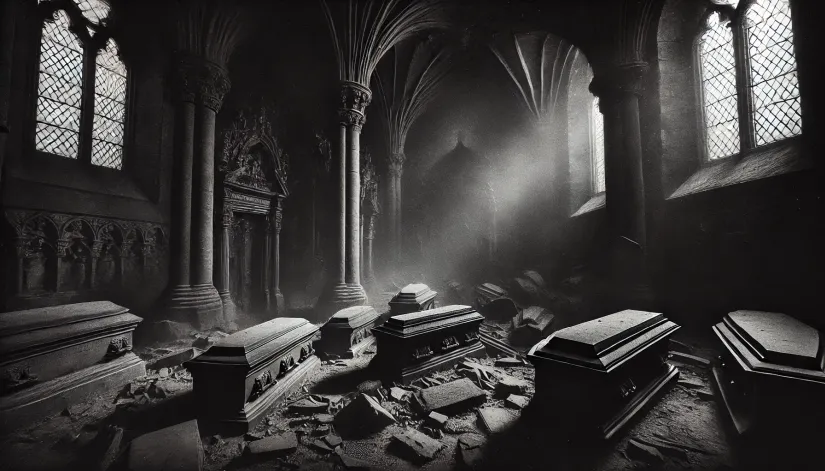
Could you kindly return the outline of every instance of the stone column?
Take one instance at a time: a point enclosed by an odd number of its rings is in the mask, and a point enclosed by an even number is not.
[[[251,313],[252,307],[252,286],[253,282],[252,267],[252,259],[253,255],[252,246],[252,233],[253,227],[247,216],[240,221],[243,240],[242,245],[242,254],[240,266],[241,276],[241,290],[240,297],[242,306],[247,314]]]
[[[175,285],[172,289],[168,306],[171,313],[182,320],[195,323],[202,329],[222,324],[223,304],[213,281],[214,168],[215,119],[223,98],[230,86],[227,72],[219,65],[199,57],[184,54],[178,57],[179,81],[182,92],[182,103],[177,109],[176,148],[181,163],[178,184],[180,189],[176,199],[178,205],[179,237],[179,254],[176,261]]]
[[[364,275],[364,283],[371,286],[375,281],[373,262],[373,243],[375,236],[375,222],[377,214],[375,212],[367,210],[364,215],[364,232],[363,236],[364,242],[363,253]]]
[[[406,158],[403,151],[396,151],[391,154],[388,166],[389,172],[389,196],[390,196],[388,217],[389,233],[389,245],[391,253],[391,260],[395,263],[399,263],[401,258],[402,245],[401,196],[401,180],[403,173],[403,165]]]
[[[263,249],[264,252],[263,257],[262,285],[261,287],[264,293],[265,311],[270,314],[274,309],[272,295],[271,282],[274,270],[274,258],[272,252],[273,251],[274,215],[271,213],[266,216],[265,225],[265,237]]]
[[[642,80],[648,68],[646,63],[636,62],[617,66],[596,76],[591,84],[590,89],[599,99],[600,110],[604,116],[606,145],[605,150],[606,206],[610,234],[609,261],[612,284],[617,290],[613,297],[614,301],[628,308],[649,308],[654,301],[646,266],[646,238],[645,185],[642,170],[642,151],[639,112],[639,96],[642,91]]]
[[[339,205],[337,253],[338,259],[337,270],[327,289],[322,308],[330,316],[341,309],[352,306],[365,304],[368,298],[360,282],[359,246],[360,234],[360,132],[365,120],[364,110],[371,100],[371,93],[368,88],[353,82],[341,81],[342,106],[339,110],[340,125],[339,130],[339,172],[337,176],[339,184]]]
[[[282,226],[282,203],[281,198],[276,198],[272,212],[272,238],[271,242],[272,246],[272,265],[271,292],[274,293],[275,303],[275,315],[282,315],[285,311],[285,304],[284,297],[280,289],[280,234]]]
[[[7,138],[9,131],[9,124],[8,115],[10,107],[10,101],[12,82],[12,68],[15,32],[15,18],[17,6],[17,0],[8,0],[0,2],[0,182],[3,181],[3,171]]]
[[[220,226],[220,231],[218,236],[216,265],[217,271],[216,287],[222,302],[224,319],[229,323],[236,322],[236,312],[235,305],[232,299],[230,284],[230,237],[229,232],[231,229],[233,218],[233,212],[231,206],[224,206]]]

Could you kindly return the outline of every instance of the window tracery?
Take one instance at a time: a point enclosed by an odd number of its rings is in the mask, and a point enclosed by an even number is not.
[[[603,116],[600,112],[598,98],[594,98],[592,102],[590,129],[591,127],[591,157],[593,173],[593,189],[596,194],[602,193],[606,191],[605,176],[605,170],[604,129]]]
[[[125,126],[125,110],[127,86],[127,69],[118,56],[117,44],[110,37],[106,27],[109,8],[102,0],[40,0],[40,6],[47,15],[43,22],[39,61],[38,93],[35,132],[35,148],[39,151],[118,170],[122,169]]]

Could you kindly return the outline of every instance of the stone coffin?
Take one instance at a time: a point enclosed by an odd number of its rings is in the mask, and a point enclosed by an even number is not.
[[[559,330],[532,347],[527,356],[536,369],[536,393],[529,407],[543,417],[550,417],[566,423],[573,433],[610,438],[660,392],[667,383],[678,378],[678,370],[665,362],[668,348],[668,337],[680,327],[659,313],[626,310],[597,319]]]
[[[435,307],[435,300],[437,293],[429,288],[426,284],[417,283],[415,284],[410,284],[401,289],[389,302],[391,316],[399,315],[431,309]]]
[[[385,380],[407,384],[418,378],[439,370],[448,369],[465,357],[470,356],[483,356],[486,350],[479,340],[478,329],[484,318],[471,307],[463,305],[451,305],[423,311],[394,316],[381,326],[373,329],[378,345],[378,353],[373,362]]]
[[[755,311],[736,311],[726,315],[713,329],[722,346],[719,366],[713,369],[715,382],[726,410],[739,434],[760,433],[773,430],[783,434],[805,431],[821,430],[825,416],[825,341],[819,331],[785,314]]]
[[[321,338],[317,345],[317,349],[325,354],[331,354],[346,358],[352,358],[361,354],[369,347],[375,343],[375,339],[372,334],[372,330],[378,322],[380,316],[372,306],[354,306],[339,311],[328,320],[321,328]]]
[[[12,430],[59,411],[72,404],[85,401],[90,395],[121,386],[132,379],[145,374],[145,363],[131,352],[133,331],[142,319],[132,314],[125,308],[107,301],[97,301],[10,312],[0,314],[0,405],[3,431]]]
[[[476,295],[476,308],[479,308],[489,303],[494,300],[507,296],[507,292],[499,286],[491,283],[484,283],[475,287]]]
[[[228,433],[244,433],[253,429],[264,417],[269,409],[300,387],[306,376],[319,365],[320,361],[314,354],[313,342],[318,338],[319,328],[302,318],[277,318],[230,335],[220,340],[198,357],[185,363],[185,367],[192,373],[195,402],[201,418],[207,422],[218,423]]]

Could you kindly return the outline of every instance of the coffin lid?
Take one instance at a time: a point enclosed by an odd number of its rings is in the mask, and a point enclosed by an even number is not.
[[[476,321],[480,323],[484,319],[472,306],[460,305],[450,305],[432,309],[390,317],[382,326],[375,328],[373,332],[387,333],[394,335],[411,335],[459,324]]]
[[[324,326],[324,328],[341,328],[356,329],[375,320],[379,315],[373,307],[369,306],[354,306],[340,310],[331,317]]]
[[[121,315],[129,312],[127,308],[115,304],[109,301],[96,301],[92,302],[77,303],[1,313],[0,314],[0,337],[6,337],[27,332],[96,319]],[[142,319],[135,316],[138,322]]]
[[[491,283],[483,283],[476,288],[477,291],[485,292],[498,295],[502,295],[507,294],[505,290],[499,286]]]
[[[206,363],[219,363],[243,365],[252,367],[281,353],[292,348],[297,344],[310,338],[320,329],[305,319],[283,317],[271,320],[237,332],[221,339],[213,345],[203,354],[187,363],[191,365]]]
[[[740,310],[728,314],[713,328],[726,345],[744,365],[746,369],[800,377],[825,382],[825,343],[821,334],[818,330],[786,314],[757,311]]]
[[[403,288],[392,298],[391,303],[418,303],[432,298],[438,294],[429,288],[426,284],[420,283],[415,283],[413,284],[408,284]]]
[[[631,310],[626,310],[556,331],[533,347],[528,355],[537,359],[548,359],[604,371],[609,371],[653,344],[663,339],[680,327],[667,319],[660,313]]]

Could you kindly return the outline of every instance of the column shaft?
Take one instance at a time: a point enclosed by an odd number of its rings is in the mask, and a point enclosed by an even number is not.
[[[339,128],[339,155],[337,180],[339,185],[338,190],[339,202],[338,227],[339,231],[338,235],[337,254],[337,271],[335,274],[335,281],[339,284],[345,283],[346,279],[346,271],[347,259],[346,254],[347,246],[346,242],[347,238],[347,192],[348,188],[347,181],[347,156],[348,138],[347,127],[342,123]]]
[[[282,212],[280,200],[278,200],[274,213],[274,221],[272,235],[272,276],[271,280],[272,286],[271,290],[275,300],[275,310],[277,316],[281,314],[285,311],[284,297],[280,290],[280,233],[282,225]]]
[[[173,229],[173,259],[171,265],[172,270],[170,284],[187,287],[190,283],[191,231],[192,205],[193,171],[194,156],[193,151],[195,111],[195,103],[183,101],[178,105],[175,120],[175,152],[178,156],[177,173],[173,187],[175,192],[173,210],[175,214],[174,222],[178,226]]]
[[[347,133],[348,140],[347,144],[347,181],[346,216],[347,231],[346,244],[346,263],[345,280],[347,284],[360,284],[360,153],[360,131],[354,126],[350,126]]]
[[[212,285],[213,263],[213,235],[214,159],[215,125],[215,112],[205,106],[198,106],[196,117],[195,148],[196,157],[195,162],[195,184],[193,190],[193,217],[192,258],[191,265],[193,285]]]

